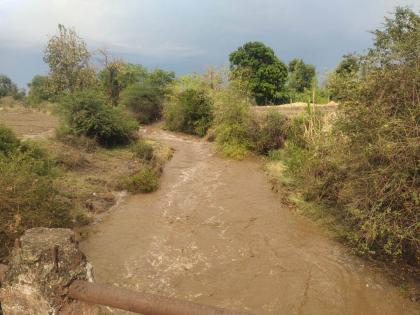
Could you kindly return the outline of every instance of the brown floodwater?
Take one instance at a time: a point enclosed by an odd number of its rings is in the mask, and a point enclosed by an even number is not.
[[[96,224],[88,228],[88,237],[81,243],[81,247],[94,267],[96,281],[133,289],[232,309],[252,311],[256,314],[323,314],[358,314],[380,315],[419,314],[419,306],[401,296],[398,289],[389,284],[382,276],[363,264],[362,260],[347,254],[343,246],[328,238],[325,233],[308,220],[298,215],[281,202],[281,196],[273,192],[258,160],[235,161],[222,158],[215,154],[210,143],[152,128],[146,131],[148,136],[165,142],[176,150],[172,160],[165,166],[160,189],[154,193],[127,197]],[[123,312],[109,309],[108,313],[123,314]]]

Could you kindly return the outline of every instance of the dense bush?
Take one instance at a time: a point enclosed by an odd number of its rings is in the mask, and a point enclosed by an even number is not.
[[[12,131],[4,125],[0,124],[0,155],[2,154],[6,156],[7,156],[15,152],[20,145],[20,142]]]
[[[8,96],[12,96],[16,94],[17,94],[18,90],[16,85],[10,78],[5,75],[0,74],[0,98],[3,97]]]
[[[301,92],[296,92],[294,91],[289,89],[287,92],[287,98],[289,103],[309,103],[322,104],[326,104],[330,102],[330,90],[326,88],[322,88],[316,87],[315,89],[311,88],[311,89],[306,88]]]
[[[125,107],[131,111],[139,122],[143,124],[151,123],[157,121],[161,116],[163,97],[164,97],[162,93],[159,89],[149,85],[139,84],[133,84],[125,89],[121,94],[121,105]]]
[[[71,218],[69,211],[70,206],[57,192],[54,182],[54,168],[45,151],[33,144],[19,142],[10,131],[2,126],[0,130],[2,144],[7,143],[13,145],[3,146],[0,156],[0,260],[6,259],[15,238],[19,237],[25,229],[42,226],[47,227],[68,227],[72,225]]]
[[[357,56],[353,54],[346,54],[343,58],[337,67],[333,72],[328,75],[327,82],[329,92],[332,99],[339,102],[344,101],[356,100],[359,93],[358,89],[360,86],[360,80],[361,60],[360,56]]]
[[[245,96],[230,88],[219,93],[216,98],[215,109],[215,122],[213,129],[216,143],[219,149],[226,155],[233,158],[240,159],[244,158],[250,151],[259,154],[268,155],[271,151],[283,148],[285,142],[290,132],[290,120],[278,112],[274,110],[264,114],[260,114],[256,115],[251,109],[251,105]]]
[[[28,97],[27,99],[29,104],[33,106],[36,106],[42,102],[50,101],[54,101],[54,96],[52,92],[50,87],[51,83],[49,77],[47,76],[35,75],[31,81],[28,85],[29,88]]]
[[[154,155],[154,150],[152,145],[148,143],[141,139],[131,146],[131,150],[136,158],[145,161],[150,161],[153,159]]]
[[[204,136],[211,125],[213,119],[212,106],[212,100],[204,90],[200,88],[194,89],[189,88],[173,95],[165,106],[164,113],[166,127],[170,130],[175,131],[180,131],[191,134],[195,134],[200,136]]]
[[[253,149],[258,153],[266,155],[272,150],[276,150],[282,148],[287,137],[289,130],[289,119],[277,111],[272,110],[265,115],[261,118],[257,120],[254,127],[251,131],[251,135],[253,143]]]
[[[0,99],[4,97],[11,97],[15,100],[20,100],[24,99],[26,93],[24,89],[18,89],[16,84],[8,77],[5,75],[0,74]]]
[[[103,52],[106,62],[105,68],[98,73],[98,77],[101,88],[109,101],[113,106],[117,106],[120,101],[120,93],[129,86],[133,84],[144,83],[148,75],[147,69],[141,65],[132,64],[124,62],[123,60],[117,59],[111,61],[107,61],[109,58],[105,52]]]
[[[130,192],[135,193],[141,192],[144,193],[149,193],[155,191],[159,185],[158,181],[159,177],[159,171],[154,168],[150,166],[145,165],[145,166],[133,174],[121,180],[121,188],[125,189]]]
[[[305,64],[302,59],[295,58],[289,62],[288,69],[289,74],[288,81],[288,89],[292,91],[297,93],[302,92],[306,89],[311,89],[313,85],[314,81],[316,77],[316,71],[314,66],[310,64]]]
[[[167,71],[157,68],[149,72],[146,82],[149,85],[157,89],[161,92],[162,95],[165,95],[168,91],[168,89],[173,81],[175,80],[175,73],[171,71]]]
[[[107,106],[104,98],[99,95],[96,91],[85,91],[72,94],[66,97],[62,100],[62,104],[65,120],[70,129],[70,131],[76,135],[82,135],[94,139],[100,144],[106,146],[112,146],[126,144],[132,141],[136,136],[136,131],[138,126],[135,120],[118,108]]]
[[[332,212],[347,229],[345,236],[361,253],[373,255],[386,259],[404,261],[413,265],[418,265],[420,254],[420,246],[418,236],[419,223],[418,218],[420,182],[419,177],[420,140],[419,136],[420,110],[418,96],[420,92],[418,43],[420,39],[420,17],[410,10],[398,8],[393,19],[387,19],[383,29],[375,31],[375,45],[367,55],[359,57],[360,71],[354,76],[354,66],[342,77],[337,76],[336,80],[344,80],[341,85],[342,107],[331,132],[318,133],[306,147],[309,153],[300,173],[301,183],[305,188],[307,198],[322,202],[331,208]]]
[[[217,93],[215,97],[215,109],[214,130],[216,143],[218,147],[226,156],[238,159],[244,158],[252,147],[252,141],[250,131],[253,125],[253,122],[251,110],[251,103],[247,97],[238,89],[233,84],[231,86]]]

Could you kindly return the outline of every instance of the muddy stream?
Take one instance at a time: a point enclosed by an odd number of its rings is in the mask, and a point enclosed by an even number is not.
[[[177,135],[157,129],[151,129],[147,131],[149,137],[165,142],[176,150],[172,160],[166,164],[160,188],[156,193],[127,197],[98,223],[88,228],[89,236],[81,243],[81,247],[94,267],[96,281],[163,295],[232,309],[252,311],[256,314],[358,314],[381,315],[418,314],[419,309],[379,275],[363,265],[363,261],[347,254],[342,246],[326,237],[325,233],[308,220],[295,214],[293,210],[282,204],[279,195],[273,192],[258,160],[236,161],[224,159],[215,154],[212,144],[189,137]],[[107,309],[110,314],[126,314],[120,311]]]

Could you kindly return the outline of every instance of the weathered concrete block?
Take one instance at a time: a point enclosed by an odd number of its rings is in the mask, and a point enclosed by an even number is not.
[[[0,290],[0,300],[4,315],[32,315],[65,314],[59,310],[66,310],[67,314],[77,314],[76,308],[83,310],[78,314],[97,314],[96,307],[68,301],[66,294],[67,287],[75,279],[87,280],[87,261],[75,242],[74,233],[68,229],[33,228],[27,231],[20,239],[17,246],[13,249],[10,261],[10,268],[6,274]]]

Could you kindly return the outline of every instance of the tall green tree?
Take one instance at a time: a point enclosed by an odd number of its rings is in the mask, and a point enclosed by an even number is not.
[[[361,78],[360,73],[362,65],[362,58],[354,54],[345,54],[342,59],[334,71],[328,76],[327,83],[327,87],[330,93],[331,99],[338,101],[343,101],[353,99],[357,94],[357,89]]]
[[[18,92],[17,86],[16,85],[8,76],[0,74],[0,98],[2,97],[9,96],[13,96],[17,94]]]
[[[153,87],[157,89],[163,93],[166,93],[167,89],[171,83],[175,80],[175,73],[172,71],[167,71],[157,68],[149,73],[147,80],[148,84]]]
[[[285,85],[287,80],[287,67],[279,59],[271,48],[260,42],[249,42],[231,53],[229,59],[233,78],[247,81],[248,87],[252,93],[258,105],[274,103],[280,102],[283,98]]]
[[[101,86],[108,98],[111,104],[115,106],[120,102],[120,96],[121,92],[129,86],[133,84],[142,82],[143,83],[146,81],[149,75],[147,69],[141,65],[126,63],[120,59],[116,59],[106,63],[104,68],[100,71],[98,76]]]
[[[157,88],[147,84],[143,84],[137,83],[138,84],[133,84],[128,87],[121,93],[121,97],[120,104],[132,112],[138,121],[143,124],[146,124],[154,122],[160,118],[161,116],[163,100],[163,95],[161,91]]]
[[[296,58],[289,62],[289,81],[288,86],[291,91],[301,93],[306,89],[310,89],[312,85],[314,79],[316,75],[315,67],[310,64],[305,64],[303,60]]]
[[[336,75],[345,75],[357,72],[360,69],[359,58],[357,55],[351,53],[349,54],[344,55],[342,59],[335,70]]]

